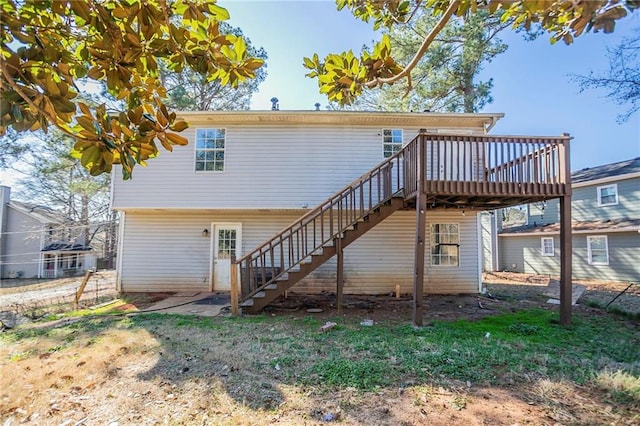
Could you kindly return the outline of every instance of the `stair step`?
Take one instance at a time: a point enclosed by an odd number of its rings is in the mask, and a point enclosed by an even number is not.
[[[274,276],[273,282],[265,286],[250,299],[242,303],[242,306],[247,308],[247,312],[256,313],[261,310],[278,296],[289,289],[336,253],[336,246],[339,242],[342,247],[347,246],[374,227],[394,212],[402,208],[404,204],[404,200],[400,198],[393,198],[368,210],[350,226],[346,226],[331,239],[311,253],[306,253],[307,256],[282,274]]]

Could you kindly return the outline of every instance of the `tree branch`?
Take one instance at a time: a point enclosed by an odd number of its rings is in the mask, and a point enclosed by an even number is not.
[[[391,84],[409,75],[411,72],[417,65],[437,36],[443,29],[450,19],[453,14],[459,7],[461,0],[454,0],[443,14],[438,23],[433,28],[425,39],[417,52],[409,63],[400,73],[392,77],[386,78],[377,78],[374,80],[367,82],[364,86],[369,88],[374,87],[380,84]]]

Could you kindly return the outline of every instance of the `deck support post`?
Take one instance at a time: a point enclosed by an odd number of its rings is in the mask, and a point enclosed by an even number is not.
[[[560,286],[560,321],[561,325],[567,326],[571,324],[572,320],[572,227],[571,208],[572,188],[569,144],[570,140],[569,134],[562,134],[566,138],[560,146],[559,157],[560,176],[561,180],[564,184],[564,194],[560,199]]]
[[[426,206],[425,181],[426,176],[425,171],[426,156],[425,137],[426,131],[421,129],[418,139],[417,184],[416,211],[416,227],[414,257],[413,298],[413,325],[420,328],[423,324],[423,309],[424,287],[424,269],[426,226]]]
[[[416,203],[416,225],[415,248],[414,270],[413,295],[413,324],[420,328],[423,324],[423,309],[424,287],[424,268],[425,248],[426,226],[426,197],[424,193],[418,191]]]
[[[560,197],[560,295],[560,321],[561,325],[570,325],[572,320],[572,242],[571,219],[571,195]]]
[[[336,276],[337,281],[336,304],[338,314],[341,315],[342,314],[343,302],[344,274],[343,276],[344,260],[344,251],[343,249],[342,238],[337,237],[335,240],[337,260],[337,271]]]

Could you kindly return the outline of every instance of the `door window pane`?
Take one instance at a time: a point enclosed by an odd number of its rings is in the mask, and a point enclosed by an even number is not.
[[[236,248],[236,230],[230,229],[219,229],[217,239],[218,237],[218,251],[217,255],[218,259],[230,259]]]

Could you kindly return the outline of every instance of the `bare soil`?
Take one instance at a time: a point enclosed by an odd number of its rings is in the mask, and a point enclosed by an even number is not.
[[[524,378],[511,385],[491,387],[453,381],[430,385],[408,383],[398,388],[385,388],[363,393],[349,387],[330,394],[310,387],[269,380],[252,372],[256,365],[264,362],[248,351],[242,352],[248,342],[238,342],[235,351],[215,347],[216,339],[226,339],[205,328],[183,336],[181,330],[169,329],[159,321],[150,329],[108,327],[95,334],[82,327],[64,336],[55,335],[57,328],[77,320],[37,324],[51,329],[46,338],[10,342],[0,341],[0,424],[63,425],[256,425],[271,424],[294,425],[338,424],[351,425],[477,425],[640,425],[640,407],[616,408],[609,396],[596,388],[572,383]],[[486,316],[538,306],[547,309],[558,309],[548,303],[549,278],[509,274],[494,274],[486,277],[487,294],[483,295],[429,296],[425,299],[425,321],[460,319],[476,320]],[[329,321],[341,315],[351,321],[369,319],[376,323],[411,321],[410,295],[346,296],[342,313],[336,310],[334,294],[310,296],[290,294],[267,311],[269,315],[289,317],[293,322],[311,316]],[[606,303],[626,287],[624,283],[590,282],[583,298]],[[153,294],[128,298],[129,308],[142,309],[169,294]],[[605,311],[581,303],[574,310],[603,316]],[[632,310],[640,307],[640,296],[633,293],[623,300]],[[262,396],[259,401],[255,396],[258,391]]]

